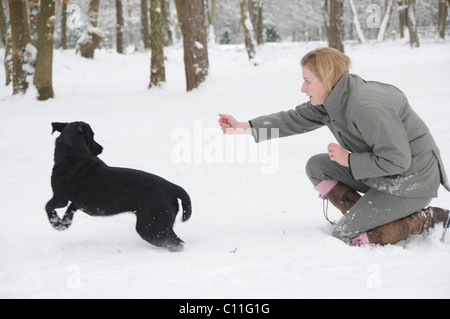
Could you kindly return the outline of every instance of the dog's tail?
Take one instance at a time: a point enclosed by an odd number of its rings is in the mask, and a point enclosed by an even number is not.
[[[182,219],[184,223],[185,222],[189,220],[192,214],[192,206],[190,197],[186,191],[181,187],[177,185],[174,184],[174,191],[177,197],[177,198],[181,199],[182,203],[183,213]]]

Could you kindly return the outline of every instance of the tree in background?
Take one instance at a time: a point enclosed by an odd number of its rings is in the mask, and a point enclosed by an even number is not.
[[[344,53],[344,47],[343,43],[344,35],[343,9],[343,0],[330,0],[329,4],[330,6],[330,11],[329,15],[330,19],[329,24],[329,46],[338,50]]]
[[[88,14],[88,26],[82,35],[78,40],[77,45],[77,49],[83,57],[93,59],[95,50],[98,47],[102,40],[102,34],[98,28],[98,15],[100,0],[90,0]]]
[[[356,29],[360,43],[366,43],[366,40],[363,32],[361,26],[358,16],[358,14],[354,3],[353,0],[349,0],[349,2],[352,12],[353,16],[353,20],[354,28]]]
[[[216,0],[206,0],[206,13],[207,17],[208,33],[208,40],[210,44],[215,44],[215,30],[216,10]]]
[[[248,55],[250,61],[253,60],[256,54],[256,47],[254,37],[253,27],[251,22],[250,17],[247,0],[241,0],[240,2],[241,16],[241,23],[244,31],[245,39],[245,45]]]
[[[141,5],[141,27],[142,37],[145,49],[150,49],[150,38],[148,12],[148,1],[146,0],[142,0],[140,1]]]
[[[397,0],[397,9],[399,16],[399,21],[400,37],[403,38],[404,38],[405,34],[405,30],[408,26],[407,19],[407,0]]]
[[[182,31],[182,1],[184,0],[174,0],[177,14],[178,22],[178,26]]]
[[[164,44],[162,17],[161,13],[162,1],[160,0],[151,0],[150,3],[151,37],[151,70],[150,83],[149,87],[159,86],[161,82],[165,82],[164,50],[163,49]]]
[[[446,24],[448,13],[448,7],[450,4],[450,0],[439,0],[438,11],[438,30],[439,36],[441,39],[445,39]]]
[[[4,66],[5,68],[5,85],[8,86],[11,82],[11,76],[13,68],[11,45],[12,47],[11,38],[10,26],[5,13],[6,11],[2,0],[0,0],[0,37],[5,48]]]
[[[390,22],[391,17],[394,6],[394,1],[396,0],[386,0],[386,4],[385,15],[381,23],[380,29],[378,33],[377,40],[381,42],[382,40],[383,42],[386,32],[386,31]]]
[[[29,85],[27,79],[28,75],[33,74],[33,67],[35,56],[35,48],[31,45],[31,41],[27,15],[26,3],[21,0],[9,0],[10,19],[11,27],[12,51],[12,55],[13,69],[12,73],[13,85],[13,94],[25,93]]]
[[[168,0],[161,0],[161,10],[162,28],[164,44],[164,46],[168,46],[173,44],[173,36],[170,27],[170,1]]]
[[[411,47],[420,47],[420,45],[417,27],[416,8],[416,0],[407,0],[408,2],[407,20],[410,37],[410,43]]]
[[[27,0],[29,9],[29,25],[31,42],[33,46],[37,47],[38,37],[38,23],[40,6],[39,4],[39,0]]]
[[[328,0],[324,0],[323,11],[322,9],[323,15],[323,17],[324,27],[326,31],[326,34],[328,40],[330,37],[329,23],[328,23],[330,19],[329,17]]]
[[[419,37],[418,36],[417,23],[416,12],[415,14],[416,8],[416,0],[398,0],[397,4],[398,8],[399,16],[399,21],[401,37],[402,39],[404,36],[405,28],[408,28],[410,39],[410,43],[411,47],[420,47]]]
[[[254,33],[254,37],[256,40],[257,45],[262,45],[264,44],[263,29],[263,1],[261,0],[248,0],[248,6],[250,19],[252,23]]]
[[[121,54],[125,53],[124,52],[123,41],[123,35],[124,21],[123,16],[122,1],[120,0],[116,0],[116,51]]]
[[[260,1],[264,4],[263,9],[263,36],[266,41],[266,31],[268,27],[274,29],[283,41],[328,41],[324,20],[328,29],[330,18],[330,0],[294,0],[284,1],[274,0],[246,0],[254,32],[255,46],[258,42],[257,32],[258,26],[253,22],[256,14],[250,7],[258,7]],[[403,6],[398,6],[398,0],[352,0],[354,8],[350,5],[351,0],[340,0],[344,3],[343,12],[343,28],[342,32],[345,36],[345,40],[355,40],[364,36],[366,40],[374,40],[383,36],[387,39],[394,39],[400,35],[399,19],[396,12],[407,12],[407,3]],[[219,1],[215,0],[205,0],[207,23],[210,27],[208,35],[208,46],[218,43],[242,44],[245,40],[241,19],[240,0]],[[149,0],[122,0],[124,24],[124,46],[134,45],[135,49],[142,50],[147,41],[139,30],[149,30],[150,26],[144,27],[144,21],[148,24]],[[434,37],[438,36],[437,24],[438,20],[438,7],[440,0],[416,0],[416,17],[418,17],[418,34],[423,37]],[[68,10],[68,25],[67,36],[68,46],[72,48],[82,32],[88,28],[87,14],[90,1],[82,0],[71,0]],[[98,27],[103,33],[101,48],[116,49],[116,28],[115,1],[101,1],[100,13],[98,19]],[[162,15],[165,46],[182,41],[181,30],[181,25],[177,25],[175,12],[179,11],[182,0],[163,0]],[[80,8],[78,16],[84,17],[77,24],[69,23],[76,16],[70,8],[76,6]],[[58,22],[55,42],[58,47],[60,43],[60,27]],[[377,15],[377,19],[371,18],[377,24],[376,28],[367,23],[368,17]],[[356,30],[357,17],[361,28],[359,34]],[[148,9],[142,10],[141,4],[147,5]],[[387,28],[383,28],[383,21],[388,22]],[[377,10],[367,11],[370,7],[377,7]],[[57,6],[57,15],[62,11]],[[449,24],[447,17],[447,33]],[[173,42],[169,41],[172,34]],[[144,12],[146,17],[141,19]],[[215,30],[211,33],[213,25]]]
[[[350,5],[342,6],[343,0],[292,0],[288,1],[266,0],[229,0],[225,1],[203,0],[203,9],[197,10],[208,22],[204,25],[194,18],[183,17],[182,7],[186,5],[188,14],[193,6],[198,6],[197,1],[183,0],[159,0],[161,4],[160,13],[162,22],[163,46],[170,45],[172,35],[175,42],[180,39],[184,20],[189,21],[190,25],[184,34],[186,79],[188,91],[195,87],[205,79],[208,73],[208,64],[207,42],[202,42],[206,33],[209,42],[215,43],[215,33],[221,43],[246,43],[247,53],[252,60],[255,56],[256,44],[262,25],[262,3],[264,2],[264,25],[267,36],[266,41],[289,40],[294,41],[329,40],[329,45],[343,51],[344,33],[346,40],[363,39],[377,39],[382,42],[386,38],[395,39],[398,33],[402,34],[408,28],[412,48],[420,45],[420,37],[443,38],[448,27],[448,8],[450,0],[384,0],[376,4],[371,0],[349,0],[345,3]],[[102,40],[102,48],[116,49],[122,53],[126,45],[134,44],[136,51],[146,45],[145,36],[138,31],[141,26],[149,32],[148,17],[148,0],[103,1],[99,11],[100,0],[69,0],[53,0],[63,5],[56,13],[58,23],[54,42],[64,48],[69,47],[74,48],[78,38],[78,50],[86,57],[93,57],[94,51]],[[35,40],[37,51],[32,44],[33,40],[30,25],[37,26],[36,32],[39,33],[39,0],[0,0],[0,28],[1,42],[5,48],[5,64],[6,86],[14,78],[13,93],[25,92],[28,85],[27,77],[35,72],[35,83],[37,87],[51,86],[51,52],[41,48],[52,37],[48,31],[39,36],[44,40]],[[151,83],[160,83],[164,78],[160,72],[164,70],[164,53],[158,53],[160,40],[154,40],[155,46],[152,50]],[[178,26],[173,23],[169,2],[175,2],[179,20]],[[375,28],[369,24],[368,14],[379,13]],[[399,18],[391,18],[392,12],[399,12]],[[376,6],[380,10],[366,11],[372,6]],[[40,98],[44,98],[53,94],[40,94]],[[158,37],[159,28],[152,36]],[[40,0],[45,8],[47,1]],[[43,74],[47,74],[47,79],[43,81]],[[120,38],[123,33],[123,48]],[[122,10],[117,8],[121,2]],[[13,51],[13,40],[16,47]],[[52,26],[47,23],[47,28]]]
[[[207,45],[207,39],[205,23],[205,7],[204,0],[181,0],[182,30],[183,36],[184,56],[187,87],[187,91],[190,91],[196,88],[203,82],[204,82],[208,74],[209,65]]]
[[[62,1],[61,16],[61,48],[64,50],[68,49],[67,48],[67,5],[69,1],[70,0],[64,0]]]
[[[38,37],[37,46],[36,64],[35,69],[34,83],[38,91],[38,100],[46,100],[54,96],[52,81],[53,49],[54,37],[54,29],[56,21],[55,14],[55,0],[41,0],[40,10],[38,14],[37,33]]]
[[[229,26],[231,26],[230,25],[231,24],[227,23],[225,25],[224,31],[219,41],[220,44],[231,44],[232,42],[232,41],[231,37],[230,32],[231,34]]]
[[[267,26],[266,29],[266,42],[280,42],[281,40],[281,39],[276,29],[272,26]]]

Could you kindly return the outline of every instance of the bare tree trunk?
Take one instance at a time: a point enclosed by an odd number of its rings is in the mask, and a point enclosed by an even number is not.
[[[415,12],[416,4],[416,0],[408,0],[408,16],[407,14],[409,32],[410,36],[410,43],[411,47],[420,47],[420,45],[417,28],[417,21]]]
[[[445,40],[446,22],[448,14],[448,7],[450,2],[450,0],[448,4],[446,0],[439,0],[438,15],[438,29],[439,37]]]
[[[215,24],[216,10],[216,0],[206,0],[206,8],[208,25],[213,25]]]
[[[264,34],[263,17],[263,2],[260,0],[259,2],[258,0],[257,16],[258,14],[257,23],[257,35],[256,37],[258,46],[259,45],[263,45],[264,43],[264,39],[263,32]]]
[[[358,35],[359,39],[361,43],[366,43],[366,40],[363,31],[362,31],[358,16],[356,8],[354,4],[353,0],[349,0],[350,7],[353,14],[353,23]]]
[[[116,49],[117,53],[123,54],[124,53],[123,42],[123,35],[124,21],[123,16],[122,1],[120,0],[116,0]]]
[[[250,17],[252,24],[254,32],[254,37],[256,40],[257,45],[261,45],[264,44],[263,33],[263,4],[262,0],[248,0],[248,5]]]
[[[405,28],[408,27],[408,21],[407,16],[408,8],[406,3],[404,2],[408,0],[398,0],[397,4],[399,15],[400,38],[404,38],[405,34]]]
[[[95,50],[99,45],[102,40],[102,36],[100,32],[97,27],[98,23],[98,13],[100,2],[100,0],[90,0],[89,8],[88,13],[89,25],[87,30],[85,30],[81,37],[78,41],[77,46],[79,51],[83,57],[93,59]]]
[[[244,31],[245,39],[245,44],[249,59],[250,60],[254,59],[256,52],[255,46],[254,35],[252,25],[250,20],[250,16],[247,3],[247,0],[241,0],[240,2],[241,16],[241,23]]]
[[[70,0],[63,0],[62,4],[62,8],[61,27],[61,48],[64,50],[68,49],[67,48],[67,5],[69,1]]]
[[[178,25],[180,28],[181,31],[182,29],[182,1],[184,0],[174,0],[175,2],[176,9],[178,21]]]
[[[344,53],[344,49],[343,40],[344,36],[343,13],[343,0],[330,0],[330,19],[329,46],[338,50]]]
[[[216,11],[216,0],[207,0],[205,1],[206,5],[206,10],[207,24],[208,40],[209,44],[213,45],[216,43],[215,36],[215,31]]]
[[[329,13],[328,0],[325,0],[324,3],[323,11],[324,25],[326,31],[327,39],[331,38],[330,37],[329,22]]]
[[[148,0],[141,0],[141,21],[142,35],[145,49],[150,49],[150,35],[149,31],[148,12]]]
[[[6,9],[3,4],[3,0],[0,0],[0,34],[5,50],[4,64],[5,70],[5,85],[7,86],[11,83],[12,63],[11,39],[10,26],[7,19],[5,12]]]
[[[38,23],[40,6],[39,5],[39,0],[28,0],[28,5],[30,14],[29,19],[30,34],[31,42],[35,47],[37,47],[38,37]]]
[[[37,31],[38,31],[38,38],[35,75],[34,79],[34,83],[38,91],[38,100],[46,100],[53,97],[54,95],[52,84],[53,45],[55,20],[55,0],[41,0],[41,5],[39,15]]]
[[[13,80],[13,94],[25,93],[29,85],[27,78],[31,70],[29,70],[33,53],[29,51],[31,43],[29,28],[28,23],[26,3],[21,0],[9,0],[12,46],[12,52],[13,70],[12,74]]]
[[[164,42],[162,26],[162,21],[161,10],[162,0],[150,0],[151,7],[150,8],[151,32],[151,69],[150,88],[154,86],[159,86],[161,82],[166,82],[165,75],[164,54],[163,45],[164,47]]]
[[[379,41],[383,41],[385,36],[386,31],[388,27],[391,17],[394,5],[394,0],[387,0],[386,3],[386,8],[385,15],[382,22],[378,33],[377,40]]]
[[[3,44],[6,46],[6,39],[8,31],[8,23],[5,12],[6,12],[6,8],[4,8],[3,1],[4,0],[0,0],[0,39],[1,39]]]
[[[169,0],[162,0],[161,7],[162,29],[164,42],[164,46],[167,46],[172,44],[173,42],[173,38],[172,33],[170,27],[170,4]]]
[[[196,88],[203,82],[204,82],[208,74],[209,62],[208,57],[205,14],[205,9],[204,0],[182,0],[181,8],[182,20],[182,25],[184,52],[184,56],[187,86],[187,91],[190,91]]]

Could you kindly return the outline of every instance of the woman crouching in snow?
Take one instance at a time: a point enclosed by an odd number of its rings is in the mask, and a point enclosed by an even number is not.
[[[257,143],[271,138],[272,129],[277,129],[280,138],[311,131],[326,125],[331,131],[339,143],[328,145],[328,153],[315,155],[308,162],[306,168],[307,174],[322,198],[327,199],[341,211],[344,215],[335,227],[332,235],[354,246],[395,243],[412,235],[422,233],[440,222],[448,228],[449,212],[443,209],[431,207],[426,208],[437,195],[440,183],[450,192],[449,185],[439,150],[429,130],[423,121],[412,109],[403,93],[393,86],[377,82],[369,82],[349,73],[351,61],[349,57],[337,50],[330,48],[319,48],[307,54],[301,61],[304,81],[301,91],[311,100],[291,110],[256,118],[248,122],[240,122],[230,115],[220,114],[219,122],[225,134],[234,134],[244,131],[253,135]],[[365,194],[362,198],[358,192]]]

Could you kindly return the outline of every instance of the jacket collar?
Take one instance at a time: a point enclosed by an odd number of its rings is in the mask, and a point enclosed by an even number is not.
[[[347,102],[348,96],[350,92],[349,83],[350,76],[347,70],[341,77],[325,101],[324,101],[323,105],[326,111],[330,115],[342,111]]]

